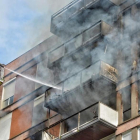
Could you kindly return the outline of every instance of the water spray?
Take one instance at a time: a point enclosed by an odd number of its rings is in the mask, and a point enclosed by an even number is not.
[[[5,68],[5,69],[14,73],[29,80],[37,83],[43,85],[53,88],[57,89],[62,90],[62,87],[56,86],[48,83],[44,83],[38,80],[34,79],[22,74],[10,69],[5,67],[4,65],[0,64],[0,67]]]

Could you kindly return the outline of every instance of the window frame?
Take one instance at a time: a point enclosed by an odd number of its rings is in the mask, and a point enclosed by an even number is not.
[[[16,77],[15,77],[11,79],[10,80],[3,84],[2,96],[1,103],[1,109],[5,108],[12,104],[14,101],[14,95],[8,98],[8,99],[4,100],[4,96],[5,92],[4,86],[8,85],[9,83],[15,81],[16,79]],[[4,107],[4,102],[7,100],[8,100],[8,104],[5,106]],[[11,97],[13,98],[13,102],[11,104],[10,101]]]

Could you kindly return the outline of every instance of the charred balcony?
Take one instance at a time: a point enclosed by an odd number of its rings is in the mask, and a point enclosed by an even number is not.
[[[52,14],[51,23],[51,32],[61,37],[66,40],[80,33],[91,26],[95,24],[101,20],[108,21],[111,23],[113,23],[119,11],[119,7],[115,5],[116,1],[117,0],[75,0],[65,7],[53,15]]]
[[[98,61],[98,57],[103,57],[106,58],[102,60],[108,59],[108,61],[112,60],[107,58],[111,53],[107,50],[107,54],[106,51],[107,48],[106,43],[107,43],[103,36],[107,35],[111,30],[111,26],[106,23],[102,21],[100,21],[95,25],[86,30],[82,33],[75,37],[74,38],[63,45],[54,50],[49,53],[48,62],[48,66],[54,73],[54,80],[55,84],[57,84],[62,81],[76,73]],[[110,48],[108,46],[108,50],[109,49],[113,49],[112,45]]]
[[[95,103],[95,104],[90,106],[85,109],[84,109],[65,119],[63,119],[59,122],[49,127],[46,132],[47,133],[53,137],[49,139],[58,140],[60,139],[65,140],[94,140],[98,140],[111,134],[114,133],[117,127],[118,123],[118,112],[109,107],[102,103]],[[59,132],[55,133],[54,129],[58,128]]]
[[[98,62],[83,70],[77,74],[66,80],[61,84],[63,86],[63,90],[59,91],[54,89],[47,91],[46,94],[45,107],[55,111],[62,115],[62,116],[66,116],[71,115],[71,114],[81,110],[83,108],[85,108],[96,102],[101,101],[115,109],[116,107],[116,92],[117,74],[117,70],[113,67],[106,63],[102,61],[98,61]]]

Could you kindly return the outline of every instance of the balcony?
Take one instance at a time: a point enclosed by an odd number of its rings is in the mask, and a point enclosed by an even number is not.
[[[71,77],[63,82],[63,91],[61,92],[57,90],[55,91],[51,91],[46,92],[46,96],[45,107],[55,111],[62,115],[62,116],[69,115],[89,106],[94,103],[100,101],[114,108],[116,107],[115,105],[116,99],[115,101],[116,96],[116,92],[117,74],[117,70],[113,67],[106,63],[102,61],[98,61],[98,62],[83,70],[79,73]],[[50,94],[51,98],[49,100],[49,96]]]
[[[62,119],[60,119],[60,115],[56,115],[31,128],[12,138],[9,140],[29,139],[35,139],[33,138],[39,139],[43,138],[43,140],[57,140],[62,139],[71,140],[90,140],[92,139],[97,140],[107,136],[115,132],[116,129],[118,124],[118,112],[107,106],[105,104],[96,102],[96,103],[91,105],[86,108],[79,111],[72,115]],[[43,136],[42,134],[43,131]]]
[[[56,49],[52,51],[49,53],[48,62],[48,67],[54,71],[55,82],[56,84],[78,72],[85,68],[89,66],[93,63],[95,62],[95,56],[93,59],[93,55],[92,53],[97,46],[99,47],[102,43],[102,50],[103,54],[102,57],[105,54],[103,49],[105,49],[105,44],[106,44],[103,39],[104,35],[108,34],[111,31],[112,27],[106,23],[102,21],[100,21],[95,25],[86,30],[81,34],[80,34]]]
[[[75,0],[65,7],[53,15],[52,14],[51,23],[51,32],[66,40],[69,38],[71,38],[76,35],[82,32],[86,29],[95,24],[101,20],[108,21],[111,23],[113,23],[119,11],[119,7],[115,5],[116,1],[116,0],[115,1],[115,3],[113,2],[114,0]]]
[[[109,107],[102,103],[96,103],[79,112],[65,119],[63,119],[59,122],[49,127],[46,132],[50,135],[53,136],[52,140],[60,140],[58,139],[67,140],[98,140],[107,136],[115,132],[116,129],[118,124],[118,112]],[[54,130],[56,130],[56,126],[58,129],[60,131],[56,133]]]

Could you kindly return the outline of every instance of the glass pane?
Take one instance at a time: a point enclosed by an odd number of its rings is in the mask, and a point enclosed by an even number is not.
[[[3,108],[7,106],[8,106],[8,100],[10,99],[8,99],[4,101],[3,104]]]
[[[9,98],[9,105],[13,103],[14,99],[14,96],[13,96]]]
[[[84,124],[92,120],[93,120],[98,117],[98,104],[97,104],[93,106],[80,113],[80,125]]]
[[[53,51],[49,54],[49,64],[52,63],[60,58],[64,56],[65,51],[65,47],[63,46],[60,47]]]
[[[72,40],[65,44],[66,52],[67,53],[69,53],[75,50],[76,49],[74,44],[75,40],[74,38],[73,40]]]
[[[125,121],[131,118],[131,109],[126,111],[123,113],[123,120]]]
[[[5,100],[14,95],[15,91],[15,79],[13,80],[9,83],[5,85],[4,86],[4,100]]]
[[[64,90],[65,92],[73,89],[79,86],[80,84],[81,73],[78,74],[74,76],[73,76],[64,82]]]
[[[68,8],[66,12],[67,18],[71,17],[73,15],[79,11],[84,5],[82,4],[84,4],[83,1],[84,0],[78,0],[80,1],[75,1],[75,3],[73,3],[73,5]]]
[[[47,108],[44,107],[44,96],[40,96],[42,97],[36,99],[35,101],[34,99],[34,104],[33,113],[32,126],[33,126],[47,119]]]
[[[84,83],[89,80],[94,76],[98,74],[99,73],[100,63],[101,62],[98,62],[96,63],[84,70],[83,69],[82,76],[82,83]]]
[[[75,38],[75,47],[77,48],[81,46],[83,42],[83,34],[80,35]]]
[[[83,36],[84,42],[84,43],[90,40],[100,33],[100,24],[96,24],[98,25],[92,27],[86,31],[84,33],[84,38]]]
[[[123,135],[123,140],[132,140],[132,134],[130,133],[126,133],[128,134]]]
[[[47,65],[47,59],[46,59],[41,62],[37,64],[37,66],[36,79],[40,81],[45,84],[47,84],[47,83],[51,85],[51,84],[54,85],[54,76],[53,71],[48,68]],[[36,89],[43,85],[44,84],[40,84],[36,83],[35,85],[35,89]]]
[[[63,134],[68,132],[73,131],[76,129],[77,131],[78,123],[78,115],[76,115],[64,121],[62,125],[63,126],[62,129],[63,127],[62,131],[63,130],[61,134],[63,135]]]

